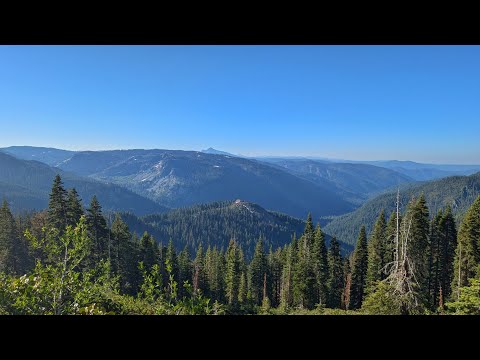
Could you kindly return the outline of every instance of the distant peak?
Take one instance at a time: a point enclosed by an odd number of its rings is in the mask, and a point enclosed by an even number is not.
[[[230,153],[223,151],[215,149],[211,147],[209,147],[209,148],[205,150],[201,150],[202,153],[213,154],[217,155],[221,155],[237,157],[237,155],[234,155]]]

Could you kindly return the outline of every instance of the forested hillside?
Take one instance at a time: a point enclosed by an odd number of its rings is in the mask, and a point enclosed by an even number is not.
[[[75,188],[86,206],[95,193],[104,205],[105,209],[121,211],[130,211],[140,215],[145,214],[165,211],[167,208],[117,185],[103,183],[90,178],[86,178],[51,167],[43,163],[36,161],[21,160],[0,151],[0,199],[6,199],[14,212],[35,209],[40,210],[45,208],[48,203],[48,194],[51,188],[51,181],[57,173],[61,174],[67,186]]]
[[[248,258],[241,243],[231,238],[226,249],[199,244],[192,252],[187,245],[181,252],[171,242],[161,245],[147,231],[140,237],[133,233],[119,215],[108,225],[97,197],[93,197],[88,208],[84,209],[75,191],[65,188],[58,175],[53,182],[47,210],[14,217],[5,201],[0,209],[0,314],[282,314],[297,313],[320,314],[479,314],[478,304],[480,285],[479,272],[480,196],[470,205],[458,228],[449,205],[432,215],[424,196],[409,200],[405,211],[389,215],[379,212],[373,231],[369,233],[361,225],[354,251],[348,256],[342,255],[339,242],[333,237],[328,246],[323,231],[308,217],[299,236],[294,236],[291,242],[279,247],[267,247],[262,237],[257,240],[252,256]],[[223,211],[230,206],[244,207],[248,211],[263,211],[254,205],[240,202],[231,204],[215,204]]]
[[[423,193],[428,206],[432,214],[436,214],[440,209],[450,205],[455,218],[458,224],[466,211],[480,193],[480,173],[468,176],[456,176],[400,188],[400,208],[403,211],[412,197],[420,197]],[[367,232],[371,231],[377,214],[384,208],[386,214],[390,214],[395,209],[396,203],[396,192],[391,192],[380,196],[368,201],[362,206],[353,212],[336,218],[325,226],[325,231],[330,234],[335,235],[343,241],[353,245],[358,234],[359,229],[362,224],[366,225]]]
[[[268,211],[255,204],[239,200],[229,202],[217,202],[173,210],[162,214],[150,215],[139,218],[132,214],[121,213],[122,220],[129,226],[130,230],[140,235],[147,231],[154,236],[156,240],[166,243],[171,239],[178,250],[186,246],[192,251],[200,245],[207,246],[215,246],[221,249],[226,249],[231,239],[235,240],[243,249],[246,258],[250,258],[253,254],[255,245],[259,238],[263,238],[266,248],[271,246],[275,249],[291,242],[293,235],[299,236],[303,231],[305,224],[304,220],[296,219],[284,214]],[[341,243],[342,253],[349,253],[353,248]],[[327,245],[331,236],[325,235]]]

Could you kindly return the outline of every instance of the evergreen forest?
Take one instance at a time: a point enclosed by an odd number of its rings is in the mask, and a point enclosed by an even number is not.
[[[0,207],[0,314],[55,314],[114,314],[169,315],[326,314],[383,314],[396,315],[419,314],[480,314],[480,196],[474,200],[461,220],[456,219],[450,207],[429,209],[424,195],[410,198],[403,211],[379,212],[371,232],[363,225],[357,229],[355,246],[352,252],[343,251],[335,236],[328,237],[309,215],[297,234],[293,232],[291,238],[276,241],[261,235],[248,241],[233,237],[219,247],[213,240],[205,243],[186,240],[182,249],[172,239],[164,244],[147,231],[140,235],[131,230],[119,212],[109,221],[95,195],[85,209],[75,188],[66,188],[58,174],[53,181],[47,210],[13,214],[7,201]],[[152,226],[167,219],[163,215],[146,218]],[[202,227],[206,234],[213,223],[210,218]],[[188,227],[182,227],[180,236],[188,236]],[[163,232],[169,236],[177,232],[168,229]],[[248,229],[248,237],[255,233]]]

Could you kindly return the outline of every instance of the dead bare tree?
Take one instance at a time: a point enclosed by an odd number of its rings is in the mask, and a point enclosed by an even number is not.
[[[414,264],[410,261],[408,247],[408,243],[410,239],[410,231],[412,219],[407,213],[402,222],[402,229],[400,229],[399,218],[400,214],[399,210],[400,198],[400,194],[398,189],[396,201],[396,231],[394,239],[394,261],[385,265],[384,270],[387,275],[386,281],[389,283],[396,297],[401,303],[401,314],[409,314],[414,307],[418,306],[418,301],[415,290],[418,283],[415,277],[415,271]]]

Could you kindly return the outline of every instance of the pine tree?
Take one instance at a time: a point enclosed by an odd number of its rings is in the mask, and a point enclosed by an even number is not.
[[[429,277],[429,263],[430,249],[429,236],[430,230],[429,211],[427,207],[424,195],[422,194],[420,198],[415,202],[411,202],[407,211],[407,217],[409,220],[409,224],[410,230],[408,231],[409,235],[408,249],[409,257],[412,263],[414,275],[419,285],[420,295],[424,301],[428,299]]]
[[[473,203],[467,211],[462,222],[461,223],[457,238],[458,242],[456,247],[453,271],[453,279],[451,283],[452,295],[456,300],[460,296],[459,288],[464,287],[469,285],[469,279],[474,278],[480,262],[480,246],[479,242],[480,236],[480,195]]]
[[[268,257],[268,272],[270,276],[269,281],[269,297],[271,300],[271,305],[276,308],[280,302],[280,297],[282,277],[282,271],[283,263],[282,259],[283,255],[282,252],[282,248],[277,248],[274,253],[271,246]]]
[[[121,218],[119,214],[116,214],[111,228],[112,246],[111,266],[113,273],[119,275],[120,279],[120,286],[123,291],[130,292],[133,284],[137,266],[136,255],[136,250],[134,244],[131,240],[132,236],[127,225]]]
[[[247,298],[248,286],[247,273],[248,275],[248,267],[245,260],[244,253],[241,247],[239,246],[238,252],[239,266],[239,273],[240,273],[238,293],[238,304],[242,304],[246,303]]]
[[[66,197],[66,211],[67,225],[75,227],[79,221],[81,216],[84,215],[83,206],[82,208],[81,200],[75,188],[71,188],[73,189],[68,190]]]
[[[315,233],[312,221],[311,214],[308,215],[304,231],[298,243],[297,254],[297,261],[294,265],[293,282],[293,293],[294,305],[301,308],[313,308],[314,304],[318,302],[318,292],[315,269],[317,259],[314,258],[313,249]]]
[[[285,245],[285,263],[282,269],[282,278],[281,289],[280,304],[281,308],[285,311],[293,305],[293,285],[292,287],[293,279],[293,269],[296,258],[295,256],[296,252],[295,245],[296,245],[296,241],[295,237],[290,245]]]
[[[93,257],[94,261],[104,258],[108,258],[109,252],[108,236],[109,232],[106,222],[105,218],[103,217],[101,205],[99,203],[96,196],[94,195],[91,201],[90,206],[87,210],[86,220],[88,231],[89,236],[92,240],[93,252]]]
[[[238,294],[238,302],[239,304],[243,304],[246,302],[247,298],[247,281],[245,272],[241,272],[240,276],[240,280]]]
[[[305,242],[304,246],[309,249],[312,247],[314,239],[314,234],[315,232],[313,224],[312,219],[311,213],[309,213],[307,217],[307,219],[304,230],[303,235]]]
[[[139,261],[143,263],[148,272],[149,272],[153,265],[158,265],[159,252],[158,247],[153,237],[152,237],[146,230],[140,239],[140,248],[139,246],[140,254],[139,252],[140,257]],[[178,268],[176,256],[173,249],[173,255],[169,253],[170,257],[169,258],[171,262],[175,276],[178,272]],[[175,278],[175,280],[178,284],[178,278]]]
[[[367,241],[365,226],[363,225],[361,229],[353,255],[353,259],[352,274],[350,292],[350,304],[349,308],[354,309],[358,309],[361,307],[364,297],[364,293],[366,282],[368,262]]]
[[[15,273],[15,256],[14,245],[17,236],[14,218],[13,217],[10,211],[8,204],[5,199],[0,210],[0,273],[3,272],[11,274]]]
[[[327,304],[328,307],[333,308],[339,308],[341,305],[341,301],[344,288],[344,266],[343,259],[340,252],[340,245],[336,238],[337,237],[333,237],[330,243],[329,252],[329,261],[328,259],[329,267],[329,280],[328,284],[329,292],[329,298]]]
[[[167,248],[165,258],[165,264],[170,264],[172,271],[173,278],[176,283],[179,284],[179,268],[178,257],[175,250],[172,239],[170,239]]]
[[[316,228],[314,236],[314,240],[312,250],[312,258],[313,272],[315,277],[317,294],[314,302],[319,304],[325,306],[327,300],[328,294],[328,280],[329,276],[328,261],[328,254],[325,242],[325,238],[319,224],[318,224]]]
[[[342,295],[341,309],[347,310],[351,309],[351,299],[352,279],[352,275],[351,268],[350,264],[353,259],[345,258],[344,261],[343,273],[344,275],[344,289]]]
[[[238,246],[234,240],[231,240],[228,247],[226,254],[225,284],[225,295],[227,303],[231,306],[235,307],[237,303],[238,299],[238,293],[240,281],[240,266]]]
[[[251,298],[255,304],[260,305],[262,301],[263,287],[263,283],[264,275],[267,270],[267,259],[264,252],[264,242],[262,237],[260,237],[257,242],[255,248],[254,254],[252,259],[250,263],[249,272],[249,290]]]
[[[299,240],[296,255],[296,262],[293,263],[293,284],[292,288],[293,294],[293,300],[294,306],[300,308],[304,308],[308,307],[308,298],[307,300],[309,290],[308,286],[309,282],[309,271],[307,258],[308,254],[307,255],[308,250],[306,245],[307,241],[303,235]]]
[[[366,287],[366,293],[372,292],[378,282],[386,278],[385,270],[386,262],[386,257],[385,255],[387,243],[386,234],[386,221],[384,211],[382,210],[374,226],[373,232],[368,243],[368,263]]]
[[[60,175],[57,174],[54,180],[51,191],[49,200],[48,213],[48,225],[59,230],[60,236],[64,231],[67,224],[67,194],[62,181]]]
[[[183,250],[179,254],[178,258],[179,276],[179,296],[182,297],[188,295],[185,291],[184,286],[185,281],[188,281],[189,284],[192,284],[192,265],[188,248],[186,245]]]
[[[200,291],[204,294],[206,293],[205,280],[206,282],[204,265],[205,259],[203,252],[203,248],[201,244],[200,244],[197,250],[196,256],[193,263],[193,290],[195,294]]]
[[[440,269],[439,290],[439,297],[440,295],[440,289],[444,299],[450,297],[451,291],[451,283],[454,277],[454,266],[453,262],[455,254],[455,249],[457,245],[457,232],[454,218],[452,212],[451,207],[447,206],[441,221],[440,226],[442,238],[440,250],[440,261],[441,265]]]
[[[442,209],[440,210],[430,223],[429,246],[429,259],[428,292],[428,304],[433,311],[438,303],[440,273],[442,264],[440,258],[442,238],[440,224],[443,217]]]

